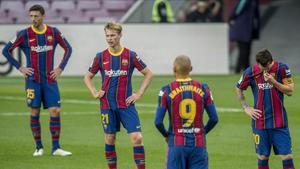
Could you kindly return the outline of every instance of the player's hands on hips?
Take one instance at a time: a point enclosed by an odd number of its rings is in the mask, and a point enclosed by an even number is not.
[[[132,104],[133,104],[138,100],[140,99],[142,95],[139,93],[134,93],[126,99],[126,103],[127,105]]]
[[[97,91],[96,90],[93,92],[93,96],[95,99],[99,99],[104,96],[105,92],[106,91],[101,90]]]
[[[19,69],[20,72],[27,78],[29,76],[33,75],[34,71],[34,69],[33,68],[25,67],[21,66]]]
[[[59,68],[56,68],[50,72],[50,77],[55,80],[61,75],[62,71],[62,69],[58,67]]]
[[[244,108],[244,110],[246,113],[248,115],[253,119],[255,120],[260,118],[262,116],[261,112],[262,114],[262,111],[258,109],[254,109],[253,107],[247,106],[248,107]]]

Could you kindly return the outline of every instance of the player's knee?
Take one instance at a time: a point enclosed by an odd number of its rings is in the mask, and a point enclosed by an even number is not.
[[[143,143],[142,138],[142,134],[139,132],[135,133],[132,133],[131,135],[132,143],[136,146],[142,145]]]
[[[264,155],[258,155],[258,159],[261,160],[268,160],[270,158],[268,156]]]
[[[53,108],[49,108],[48,110],[51,114],[51,116],[59,116],[60,112],[60,108],[58,107],[51,107]]]
[[[290,154],[286,155],[281,155],[281,159],[283,160],[287,160],[292,159],[292,155]]]
[[[113,145],[114,144],[116,139],[116,135],[114,134],[105,134],[105,143],[108,144]]]
[[[31,111],[31,116],[39,116],[40,112],[40,109],[38,108],[32,108]]]

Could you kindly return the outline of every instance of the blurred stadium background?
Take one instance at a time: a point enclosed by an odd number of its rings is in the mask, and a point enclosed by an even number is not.
[[[30,23],[27,13],[29,6],[37,3],[43,5],[46,9],[46,16],[45,23],[56,26],[62,31],[73,46],[74,52],[65,72],[59,80],[62,102],[62,145],[75,154],[71,157],[59,158],[50,156],[50,136],[48,128],[48,113],[44,111],[42,115],[42,137],[45,143],[46,155],[40,158],[33,158],[31,153],[34,149],[33,141],[29,127],[29,113],[25,103],[24,80],[16,70],[1,55],[0,63],[0,169],[86,169],[107,168],[103,153],[103,134],[98,114],[99,107],[97,101],[92,100],[83,83],[82,78],[96,52],[106,47],[103,31],[103,24],[108,21],[117,21],[124,24],[124,45],[135,50],[157,74],[147,92],[137,105],[141,118],[146,150],[147,165],[149,169],[159,169],[164,168],[166,149],[166,144],[153,125],[158,89],[173,79],[171,70],[173,58],[178,54],[188,54],[192,59],[194,68],[193,77],[198,80],[206,81],[212,89],[220,118],[220,122],[214,131],[208,135],[208,148],[210,159],[210,169],[235,169],[240,168],[251,169],[256,168],[256,159],[250,126],[250,120],[241,110],[234,92],[234,86],[240,75],[231,74],[235,65],[236,49],[229,50],[228,27],[226,22],[236,0],[222,0],[222,17],[224,22],[214,23],[187,23],[181,22],[158,24],[151,23],[151,16],[153,0],[0,0],[0,50],[12,38],[17,30],[24,28]],[[287,63],[294,74],[296,89],[293,97],[286,97],[285,103],[288,113],[296,168],[300,163],[300,129],[300,118],[299,111],[300,93],[296,85],[300,83],[300,61],[299,57],[300,49],[300,24],[299,20],[300,12],[300,0],[260,0],[260,8],[262,23],[261,38],[252,45],[251,63],[255,63],[255,53],[262,48],[269,48],[273,54],[275,59]],[[123,169],[134,168],[129,139],[123,129],[118,136],[117,148],[119,167]],[[175,16],[191,2],[188,0],[170,0]],[[272,156],[270,162],[270,168],[281,168],[281,161],[278,157]],[[14,56],[24,64],[25,60],[17,49]],[[141,78],[137,76],[133,80],[135,89],[140,84]],[[247,91],[248,100],[251,104],[251,93]],[[60,57],[61,51],[58,51],[56,56]]]

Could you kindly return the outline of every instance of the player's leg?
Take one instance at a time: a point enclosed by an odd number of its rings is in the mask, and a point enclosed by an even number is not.
[[[258,156],[258,169],[269,169],[269,165],[268,162],[271,148],[271,144],[268,130],[263,130],[253,129],[253,134],[256,151],[256,152]]]
[[[115,149],[116,133],[116,132],[120,131],[120,123],[119,118],[115,112],[111,110],[101,110],[101,116],[103,129],[105,133],[105,155],[109,169],[116,169],[117,167],[117,154]]]
[[[129,106],[128,108],[124,109],[119,109],[120,117],[121,121],[123,125],[126,129],[130,136],[132,144],[133,144],[133,154],[136,165],[138,169],[145,169],[145,152],[142,137],[140,121],[136,110],[134,106]]]
[[[40,116],[41,96],[40,85],[31,80],[27,80],[26,82],[26,86],[25,88],[26,92],[27,106],[31,108],[30,125],[34,140],[36,144],[36,149],[33,154],[33,156],[42,156],[43,154],[43,146],[41,138],[41,133]]]
[[[279,129],[273,129],[271,134],[274,148],[274,152],[276,155],[280,155],[282,160],[283,169],[295,169],[292,156],[291,144],[291,140],[290,133],[288,128],[281,128]]]
[[[206,149],[207,148],[201,148],[197,147],[197,148],[192,147],[192,148],[189,147],[190,151],[188,153],[188,163],[189,169],[208,169],[208,155]]]
[[[60,96],[58,88],[57,83],[54,83],[50,84],[44,84],[42,85],[42,89],[43,95],[42,93],[43,99],[42,97],[44,109],[47,109],[50,114],[50,118],[49,127],[51,133],[52,139],[52,155],[61,156],[68,156],[72,154],[73,153],[61,149],[59,141],[60,137],[61,129],[60,110]]]

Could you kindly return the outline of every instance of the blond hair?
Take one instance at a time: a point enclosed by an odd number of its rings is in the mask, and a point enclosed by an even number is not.
[[[189,57],[185,55],[180,55],[176,57],[174,62],[174,66],[176,73],[183,75],[187,75],[191,72],[192,68],[191,61]]]
[[[115,30],[119,33],[123,32],[122,31],[122,27],[121,24],[114,22],[109,22],[105,25],[104,29],[106,32],[107,29],[114,30]]]

